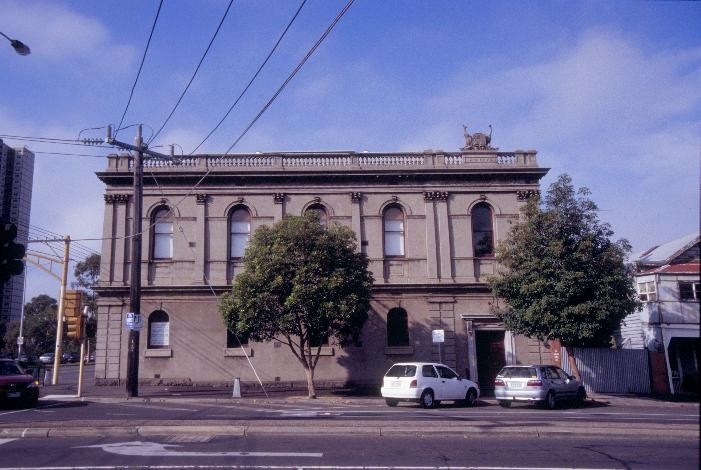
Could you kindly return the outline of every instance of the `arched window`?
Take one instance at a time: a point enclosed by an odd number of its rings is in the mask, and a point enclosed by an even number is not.
[[[250,237],[250,214],[247,208],[241,206],[236,208],[231,212],[229,228],[230,234],[230,259],[238,259],[243,257]]]
[[[173,222],[172,213],[169,208],[164,207],[157,210],[153,216],[153,259],[171,259],[173,256]]]
[[[387,319],[387,347],[404,346],[409,346],[408,319],[407,312],[401,308],[394,308],[388,312]]]
[[[472,222],[472,228],[473,250],[475,257],[489,257],[494,255],[493,220],[492,209],[488,204],[481,202],[474,206],[471,216]]]
[[[327,228],[328,220],[328,216],[326,210],[324,206],[320,204],[314,204],[309,206],[305,212],[306,213],[313,213],[320,225]]]
[[[166,348],[170,346],[169,341],[169,317],[167,313],[161,310],[156,310],[149,315],[148,324],[148,348]]]
[[[391,206],[385,210],[383,217],[384,239],[384,255],[387,257],[400,257],[405,255],[404,238],[405,238],[404,229],[404,213],[398,206]]]

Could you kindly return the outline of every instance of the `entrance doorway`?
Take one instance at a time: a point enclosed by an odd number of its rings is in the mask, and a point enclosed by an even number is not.
[[[478,379],[481,395],[486,396],[493,396],[494,392],[494,381],[497,374],[505,364],[504,331],[488,330],[476,330],[475,336]]]

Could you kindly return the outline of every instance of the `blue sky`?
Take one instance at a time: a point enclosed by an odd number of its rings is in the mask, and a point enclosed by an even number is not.
[[[357,0],[307,64],[233,151],[338,150],[400,151],[457,150],[463,145],[462,123],[474,132],[494,126],[493,144],[503,150],[536,149],[540,165],[552,169],[543,182],[543,190],[561,173],[570,173],[576,186],[588,186],[601,209],[600,218],[613,226],[616,238],[628,238],[636,252],[698,230],[701,126],[701,2],[446,1],[393,1]],[[0,134],[74,139],[82,129],[120,122],[158,4],[158,0],[28,1],[0,0],[0,31],[28,43],[33,53],[22,58],[0,42]],[[188,154],[217,123],[256,70],[302,1],[235,0],[224,25],[181,106],[153,145],[176,143]],[[125,124],[141,123],[158,130],[190,78],[229,1],[225,0],[165,0]],[[102,236],[103,187],[93,173],[104,168],[107,149],[30,142],[5,138],[5,143],[39,152],[90,154],[96,157],[37,154],[31,224],[78,240]],[[280,47],[237,108],[200,151],[220,153],[228,149],[345,4],[345,0],[308,0]],[[59,284],[30,265],[26,299],[44,292],[57,297]],[[134,128],[120,131],[119,140],[132,142]],[[104,130],[83,133],[102,138]],[[98,249],[97,241],[83,244]]]

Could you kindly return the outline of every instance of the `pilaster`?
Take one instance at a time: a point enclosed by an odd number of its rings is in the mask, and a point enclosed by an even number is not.
[[[286,193],[273,193],[274,207],[274,221],[277,222],[283,218],[284,214],[284,204],[286,196]]]
[[[362,198],[363,196],[361,192],[350,192],[351,206],[351,224],[352,228],[356,235],[358,244],[357,245],[357,251],[362,253],[362,243],[363,239],[362,232],[361,220],[362,216],[361,207]]]

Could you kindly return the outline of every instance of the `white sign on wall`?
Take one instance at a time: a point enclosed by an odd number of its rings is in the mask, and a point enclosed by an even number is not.
[[[125,324],[128,330],[133,330],[140,331],[142,328],[142,316],[136,314],[132,312],[127,312],[125,319]]]
[[[436,330],[432,330],[432,339],[433,343],[443,343],[444,341],[445,336],[444,331],[443,329],[438,329]]]

